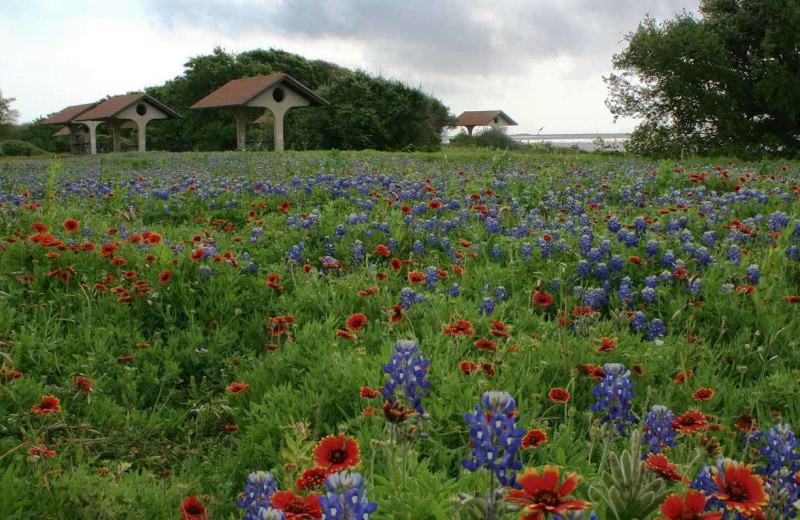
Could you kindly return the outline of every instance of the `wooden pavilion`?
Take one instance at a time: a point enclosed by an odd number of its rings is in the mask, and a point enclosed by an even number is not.
[[[517,126],[517,123],[501,110],[491,110],[487,111],[466,111],[457,117],[457,126],[465,126],[469,135],[472,135],[474,127],[479,126],[488,126],[495,129],[511,126]]]

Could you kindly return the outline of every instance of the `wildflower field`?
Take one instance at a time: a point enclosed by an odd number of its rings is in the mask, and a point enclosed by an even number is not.
[[[508,155],[474,152],[399,155],[337,152],[308,154],[130,154],[99,157],[0,161],[0,519],[97,519],[515,518],[687,519],[796,518],[800,454],[792,428],[800,426],[798,340],[800,333],[800,165],[793,163],[736,164],[726,161],[649,162],[621,157]]]

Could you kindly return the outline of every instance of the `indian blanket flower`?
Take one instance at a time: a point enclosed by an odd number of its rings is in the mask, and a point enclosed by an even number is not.
[[[767,505],[769,497],[765,491],[765,485],[761,477],[753,473],[753,467],[742,462],[734,461],[730,459],[719,459],[714,467],[704,467],[692,483],[692,488],[701,490],[709,497],[712,508],[723,507],[728,513],[737,513],[746,518],[752,518],[763,513],[762,507]]]
[[[520,518],[539,520],[545,515],[561,515],[566,514],[570,511],[577,511],[589,509],[592,504],[588,502],[579,500],[565,500],[566,496],[572,493],[580,481],[580,477],[575,474],[567,473],[562,483],[560,476],[560,471],[557,467],[547,466],[541,474],[537,469],[531,468],[526,469],[517,479],[521,489],[514,489],[505,494],[505,500],[524,507],[523,512],[528,513]]]
[[[543,444],[547,441],[547,437],[546,433],[541,430],[537,429],[533,429],[528,431],[523,438],[521,444],[522,449],[527,450],[532,448],[536,448]]]
[[[553,302],[553,296],[545,292],[537,291],[533,297],[533,301],[540,307],[544,308],[550,306]]]
[[[602,424],[615,427],[620,435],[625,436],[628,425],[632,423],[634,417],[631,411],[635,384],[630,380],[631,372],[619,363],[608,363],[603,365],[604,376],[593,390],[596,401],[591,407],[592,411],[606,413],[601,420]]]
[[[693,399],[697,401],[707,401],[712,398],[714,394],[714,390],[709,388],[701,388],[692,395]]]
[[[720,512],[714,512],[702,513],[706,508],[707,499],[706,495],[701,492],[691,490],[687,490],[683,498],[677,494],[670,494],[659,507],[660,512],[664,515],[667,520],[721,520],[724,514]],[[659,520],[665,520],[665,519],[659,517]]]
[[[701,429],[705,429],[708,425],[704,415],[700,412],[696,411],[689,411],[677,417],[673,420],[673,427],[676,432],[683,434],[691,433]]]
[[[336,472],[351,467],[359,465],[361,461],[360,456],[360,448],[356,440],[352,437],[346,437],[343,433],[336,436],[329,436],[322,439],[316,446],[313,451],[313,456],[315,464],[319,467],[327,469],[330,472]]]
[[[325,482],[326,495],[320,497],[319,501],[325,520],[368,520],[370,515],[378,508],[378,503],[369,501],[367,491],[364,486],[364,480],[362,475],[356,472],[342,471],[328,476]]]
[[[73,232],[78,230],[79,226],[79,224],[77,220],[73,219],[68,219],[64,221],[63,226],[67,232]]]
[[[328,477],[329,473],[326,469],[317,467],[306,470],[295,480],[295,488],[300,491],[317,490],[323,486],[327,477]]]
[[[663,478],[667,480],[676,481],[684,481],[684,477],[677,473],[677,465],[673,464],[665,455],[650,452],[645,461],[645,466],[649,469]]]
[[[516,427],[516,402],[510,393],[501,391],[488,391],[483,394],[482,404],[476,405],[474,414],[470,413],[465,414],[465,419],[470,427],[471,451],[471,458],[462,460],[462,465],[470,471],[475,471],[484,466],[494,473],[503,486],[517,487],[516,478],[516,471],[522,468],[522,462],[515,460],[516,453],[521,445],[525,430]]]
[[[236,501],[236,505],[240,508],[245,510],[243,520],[260,520],[259,513],[260,510],[267,510],[271,508],[270,500],[272,496],[277,490],[277,483],[275,478],[271,473],[263,471],[252,472],[248,475],[244,491]]]
[[[419,351],[419,343],[415,340],[398,340],[395,344],[395,351],[388,364],[383,366],[383,370],[389,377],[389,381],[385,384],[381,393],[388,401],[391,406],[400,401],[404,408],[412,408],[420,414],[425,414],[421,402],[422,398],[426,396],[431,382],[426,380],[430,363],[430,360],[424,359]]]
[[[676,432],[673,427],[673,423],[675,416],[673,412],[667,407],[660,405],[653,405],[645,418],[643,442],[651,453],[660,453],[662,449],[677,445],[676,436]]]
[[[276,491],[271,497],[270,502],[273,508],[280,510],[284,513],[286,520],[322,519],[322,511],[319,502],[319,494],[311,493],[306,497],[299,496],[290,491]]]
[[[552,388],[548,395],[551,401],[558,403],[568,403],[572,395],[565,389],[559,388]]]
[[[232,393],[237,394],[244,392],[250,389],[250,386],[244,383],[236,382],[231,382],[226,388],[227,391]]]
[[[182,500],[180,511],[182,520],[206,520],[208,517],[205,510],[205,506],[197,500],[196,496],[192,495]]]
[[[346,321],[346,328],[351,331],[357,332],[364,328],[367,324],[367,319],[365,315],[360,313],[356,313],[351,315]]]
[[[41,401],[31,408],[31,413],[38,415],[48,415],[52,413],[56,413],[61,412],[60,401],[57,397],[49,395],[41,396]]]

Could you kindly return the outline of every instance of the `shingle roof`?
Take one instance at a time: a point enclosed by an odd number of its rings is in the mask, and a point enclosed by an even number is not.
[[[243,105],[274,85],[282,82],[287,83],[290,87],[309,101],[311,106],[319,106],[329,104],[325,100],[290,76],[283,73],[232,80],[200,100],[189,108],[194,109],[201,109],[234,107]]]
[[[503,118],[507,121],[509,126],[515,126],[518,124],[501,110],[493,110],[489,111],[466,111],[459,115],[457,121],[457,126],[487,126],[494,118],[498,116]]]
[[[39,124],[48,125],[60,125],[68,123],[92,108],[96,106],[96,103],[88,103],[90,104],[85,104],[70,106],[53,115],[49,118],[42,120]]]
[[[55,133],[54,132],[53,136],[69,136],[71,133],[69,128],[65,126]]]
[[[175,111],[146,94],[141,93],[111,97],[89,111],[82,114],[75,121],[104,120],[113,119],[120,112],[132,105],[140,101],[146,101],[165,113],[169,118],[177,118],[181,116]]]

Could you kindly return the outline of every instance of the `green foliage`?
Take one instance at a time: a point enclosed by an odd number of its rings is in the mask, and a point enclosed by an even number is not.
[[[465,133],[461,133],[455,136],[450,139],[450,145],[454,147],[465,148],[481,147],[486,148],[509,150],[520,150],[524,147],[506,134],[504,130],[491,128],[472,136]]]
[[[45,151],[28,142],[20,140],[9,140],[0,143],[0,152],[6,156],[25,156],[40,155],[46,153]]]
[[[590,486],[590,496],[593,501],[605,504],[606,518],[618,520],[649,519],[669,492],[663,481],[647,469],[642,458],[641,431],[636,430],[631,434],[630,447],[619,455],[612,453],[608,456],[608,468],[600,478],[601,484]]]
[[[10,137],[13,133],[15,125],[19,117],[19,112],[11,107],[11,105],[15,100],[15,98],[4,98],[1,89],[0,92],[0,140]]]
[[[439,148],[441,128],[452,121],[447,108],[436,99],[404,84],[350,70],[322,61],[313,61],[279,50],[254,50],[235,55],[216,48],[211,55],[194,57],[186,63],[184,73],[164,85],[147,89],[149,93],[183,115],[182,119],[162,122],[148,129],[148,140],[151,148],[177,151],[230,149],[235,147],[235,128],[232,115],[226,110],[189,110],[190,106],[230,80],[284,71],[329,101],[330,106],[290,110],[284,122],[286,149],[364,149],[387,150],[433,150]],[[267,147],[271,147],[272,129],[249,125],[255,129],[249,136],[259,138]]]
[[[612,59],[617,73],[606,78],[610,95],[606,103],[614,115],[642,118],[642,122],[632,136],[630,149],[638,153],[659,156],[680,157],[689,154],[730,154],[747,157],[765,154],[792,156],[800,153],[800,56],[797,51],[800,40],[800,4],[793,0],[757,0],[742,2],[727,0],[704,0],[700,2],[701,19],[683,13],[660,24],[650,17],[642,21],[637,30],[627,35],[627,48]]]

